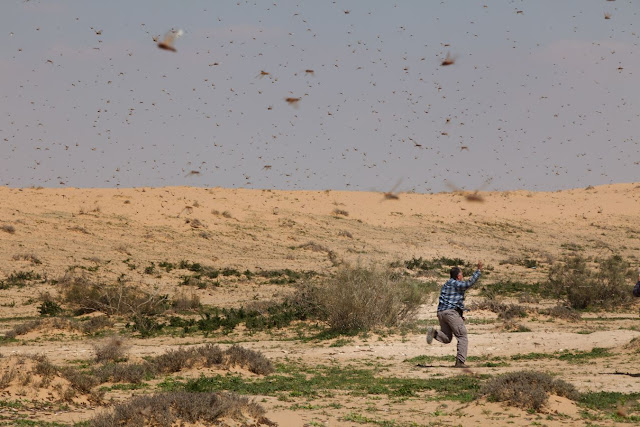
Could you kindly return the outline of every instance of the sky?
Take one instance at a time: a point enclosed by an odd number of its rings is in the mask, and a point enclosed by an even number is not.
[[[0,185],[15,187],[133,187],[186,186],[296,190],[339,190],[431,193],[458,189],[551,191],[638,180],[640,169],[640,0],[407,1],[315,1],[3,0],[0,10]],[[174,42],[175,52],[158,48],[157,43],[171,30],[184,32]]]

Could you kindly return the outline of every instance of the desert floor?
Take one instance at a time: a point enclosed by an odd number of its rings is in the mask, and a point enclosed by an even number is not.
[[[420,194],[402,193],[394,200],[373,192],[289,191],[178,187],[118,189],[0,189],[0,336],[0,425],[86,425],[89,419],[139,395],[156,393],[204,376],[263,382],[296,371],[308,379],[348,372],[364,374],[375,389],[350,389],[349,380],[312,393],[285,389],[260,393],[242,392],[265,409],[265,418],[281,426],[430,425],[615,425],[640,422],[640,300],[620,309],[581,312],[579,318],[565,319],[548,314],[558,301],[509,292],[495,294],[494,301],[521,306],[526,313],[508,321],[483,305],[492,286],[509,280],[529,284],[545,281],[553,264],[574,254],[593,260],[619,255],[636,267],[640,265],[640,184],[629,183],[547,193],[522,191],[506,192]],[[478,307],[467,315],[470,345],[468,370],[451,369],[456,344],[425,344],[425,327],[436,324],[437,291],[429,294],[412,323],[350,335],[329,334],[327,326],[318,321],[296,322],[284,327],[253,331],[243,327],[206,334],[168,326],[146,338],[131,328],[132,318],[114,312],[106,328],[89,332],[73,327],[110,312],[72,316],[60,284],[72,277],[82,277],[88,283],[127,283],[155,296],[199,300],[200,309],[177,308],[156,317],[167,324],[171,316],[198,320],[203,309],[253,307],[281,302],[307,280],[320,283],[344,266],[401,266],[397,270],[418,280],[445,283],[447,265],[422,275],[403,267],[408,260],[458,258],[471,265],[483,260],[486,273],[467,295],[467,306]],[[276,374],[260,375],[239,366],[205,368],[197,365],[135,384],[108,382],[92,387],[104,395],[97,401],[88,390],[72,389],[62,373],[67,367],[89,370],[96,365],[96,350],[114,334],[126,340],[126,363],[139,363],[172,350],[196,348],[210,342],[225,350],[235,344],[262,354],[277,367]],[[438,381],[479,384],[502,373],[538,370],[570,383],[581,393],[604,393],[611,403],[597,408],[554,394],[538,412],[477,396],[471,400],[448,398],[443,389],[428,389]],[[236,273],[198,282],[186,266],[200,265]],[[64,310],[56,317],[42,317],[39,312],[44,300],[58,301]],[[247,417],[245,421],[230,416],[221,420],[229,425],[261,425],[267,421]],[[37,355],[44,356],[54,368],[44,374]],[[412,379],[425,387],[412,391]],[[388,384],[408,384],[403,390]]]

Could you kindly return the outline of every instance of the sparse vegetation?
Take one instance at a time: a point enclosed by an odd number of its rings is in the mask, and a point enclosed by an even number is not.
[[[14,234],[16,230],[14,226],[12,225],[6,224],[4,224],[0,226],[0,230],[10,234]]]
[[[109,315],[117,314],[131,316],[147,316],[162,313],[168,306],[168,296],[146,292],[139,287],[128,284],[126,280],[122,278],[115,284],[107,284],[95,282],[83,275],[67,274],[58,281],[63,301],[71,306],[77,314],[99,311]]]
[[[560,396],[566,397],[573,400],[578,400],[580,396],[574,386],[560,379],[555,379],[545,373],[530,371],[520,371],[503,374],[495,377],[487,381],[481,388],[480,394],[488,396],[489,400],[502,402],[506,402],[511,405],[536,411],[539,411],[547,401],[550,393]]]
[[[18,261],[22,260],[31,262],[34,265],[38,265],[43,263],[41,261],[35,254],[31,253],[23,253],[21,254],[16,254],[12,256],[12,260]]]
[[[125,359],[126,353],[128,346],[124,338],[119,336],[111,336],[99,344],[94,345],[95,360],[99,363],[102,363],[106,361],[117,362]]]
[[[549,293],[558,299],[564,301],[572,308],[580,310],[587,309],[614,309],[627,305],[632,301],[632,296],[628,288],[629,279],[634,277],[634,273],[628,262],[618,255],[614,255],[606,259],[596,261],[597,265],[596,271],[589,267],[585,258],[579,255],[565,258],[551,266],[547,288]]]
[[[229,393],[199,393],[173,392],[160,394],[139,396],[126,403],[117,405],[110,413],[95,417],[90,422],[90,427],[109,427],[119,425],[151,425],[163,427],[168,427],[186,422],[193,423],[217,424],[221,418],[228,418],[244,423],[248,419],[252,419],[255,426],[265,425],[270,426],[275,424],[264,418],[264,408],[244,397]]]
[[[328,324],[332,329],[343,332],[365,330],[380,326],[395,326],[403,321],[411,319],[424,300],[424,296],[416,282],[400,277],[389,270],[380,270],[375,267],[343,266],[335,276],[328,279],[323,285],[316,288],[317,295],[316,299],[326,314]]]

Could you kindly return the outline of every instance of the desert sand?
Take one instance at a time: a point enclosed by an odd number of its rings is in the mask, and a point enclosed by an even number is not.
[[[416,258],[456,257],[473,263],[482,260],[491,272],[479,282],[486,285],[508,279],[529,282],[545,280],[550,264],[572,253],[597,259],[616,254],[640,265],[640,184],[628,183],[552,192],[482,192],[469,199],[471,193],[399,194],[397,201],[372,192],[260,190],[186,187],[95,189],[57,188],[0,188],[0,281],[21,270],[35,272],[42,278],[29,286],[0,289],[0,334],[24,322],[39,318],[39,299],[46,291],[55,297],[57,290],[52,281],[79,269],[108,284],[124,275],[131,284],[173,296],[185,289],[178,286],[181,273],[145,274],[145,267],[184,260],[203,265],[256,272],[282,269],[331,275],[342,265],[386,265]],[[631,341],[640,336],[638,303],[625,310],[583,313],[581,320],[571,321],[530,316],[519,322],[527,328],[523,333],[506,330],[493,312],[478,309],[469,313],[470,356],[488,359],[532,353],[588,352],[596,348],[607,348],[612,356],[577,364],[542,358],[510,362],[507,366],[473,366],[468,375],[495,375],[509,371],[534,370],[558,375],[581,391],[640,393],[640,353]],[[503,424],[586,425],[593,421],[573,401],[553,395],[541,415],[483,399],[465,403],[418,399],[394,400],[383,397],[373,404],[364,397],[337,395],[320,399],[309,409],[291,409],[307,400],[283,401],[271,396],[254,396],[267,411],[266,417],[282,426],[321,425],[340,426],[396,422],[388,425],[471,425]],[[405,332],[395,331],[350,337],[345,345],[331,346],[332,341],[296,340],[293,332],[245,334],[240,330],[224,337],[195,335],[179,336],[129,337],[129,358],[159,355],[173,348],[220,342],[225,347],[234,341],[261,353],[274,362],[293,359],[303,364],[330,364],[362,366],[372,362],[385,364],[383,375],[405,378],[434,378],[458,375],[445,360],[421,366],[407,361],[422,356],[453,356],[455,345],[426,345],[422,328]],[[2,343],[0,363],[16,363],[10,356],[42,354],[59,367],[94,358],[94,345],[103,338],[47,326]],[[194,289],[203,305],[236,308],[258,301],[280,300],[296,286],[229,279],[214,288]],[[21,417],[72,425],[108,408],[110,403],[99,405],[75,400],[65,409],[0,407],[0,415],[9,423]],[[3,400],[43,398],[10,384],[3,390]],[[419,311],[418,321],[435,325],[436,300],[432,297]],[[155,391],[152,385],[144,390],[108,391],[107,398],[116,403],[133,395]],[[483,300],[477,289],[468,292],[467,305]],[[538,268],[527,268],[516,260],[536,259]],[[179,374],[184,378],[196,378],[203,372],[197,369]],[[596,423],[611,426],[623,421],[602,417]],[[351,413],[368,414],[358,422],[344,418]],[[555,301],[537,301],[539,307],[555,305]],[[124,327],[117,318],[114,330],[123,331]],[[329,406],[341,401],[341,408]]]

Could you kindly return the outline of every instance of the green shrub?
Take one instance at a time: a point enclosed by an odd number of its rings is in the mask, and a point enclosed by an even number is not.
[[[316,288],[318,294],[316,299],[326,314],[328,323],[333,330],[344,332],[367,330],[379,326],[394,326],[412,317],[423,302],[425,294],[421,291],[417,282],[400,278],[390,270],[380,270],[374,267],[355,267],[343,266],[335,276],[327,280],[323,285]]]
[[[561,300],[565,300],[569,306],[575,309],[609,309],[616,308],[630,304],[632,297],[628,283],[629,278],[633,277],[633,272],[628,262],[618,255],[614,255],[604,260],[597,261],[597,270],[593,270],[588,266],[585,258],[579,255],[575,255],[553,264],[550,270],[547,286],[549,293]]]
[[[59,304],[52,300],[46,298],[41,304],[38,308],[38,310],[41,316],[48,316],[52,317],[56,316],[62,312],[62,308]]]

